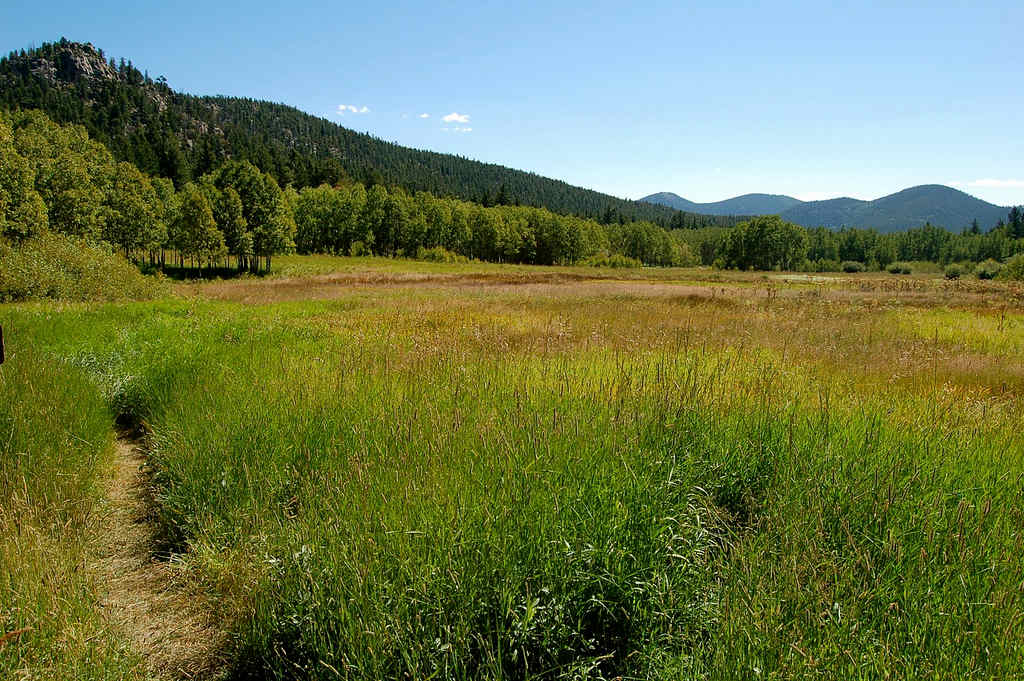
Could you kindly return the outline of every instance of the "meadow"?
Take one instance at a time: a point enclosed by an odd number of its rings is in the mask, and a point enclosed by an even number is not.
[[[743,679],[844,678],[996,679],[1024,675],[1024,292],[1018,283],[944,280],[939,274],[826,276],[721,272],[707,268],[618,270],[292,256],[277,259],[271,277],[164,284],[156,300],[108,303],[22,303],[0,306],[8,353],[0,377],[0,637],[0,678],[175,678],[194,670],[195,650],[153,657],[153,644],[108,612],[100,525],[109,512],[118,427],[141,433],[154,560],[163,564],[182,603],[200,604],[218,638],[215,673],[227,679]],[[164,645],[198,647],[186,636]]]

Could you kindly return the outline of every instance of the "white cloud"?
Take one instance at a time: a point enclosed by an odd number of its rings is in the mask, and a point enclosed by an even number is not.
[[[458,126],[453,129],[457,132],[467,133],[472,132],[473,128],[471,127],[458,127]]]
[[[430,118],[430,114],[428,113],[421,113],[419,116],[419,118],[424,119]]]
[[[342,116],[348,113],[365,114],[370,112],[369,108],[365,106],[358,107],[353,105],[342,104],[338,105],[337,112],[336,110],[337,115]]]
[[[463,123],[461,124],[469,123],[470,117],[469,115],[461,114],[454,112],[453,113],[446,115],[442,118],[443,121],[449,123]]]

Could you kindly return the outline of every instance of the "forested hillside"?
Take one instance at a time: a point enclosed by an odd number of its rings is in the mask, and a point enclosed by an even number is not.
[[[976,222],[984,231],[992,228],[1007,215],[1007,209],[981,200],[953,188],[942,185],[921,185],[870,201],[847,198],[802,203],[782,213],[785,219],[806,226],[875,228],[882,232],[893,232],[922,226],[928,223],[940,226],[952,231],[960,231]]]
[[[241,98],[196,96],[174,92],[163,77],[153,79],[128,61],[107,59],[102,50],[63,39],[31,50],[14,52],[0,60],[0,107],[10,109],[41,109],[57,122],[82,124],[93,138],[107,146],[118,160],[131,162],[148,175],[170,178],[178,188],[218,167],[226,160],[249,161],[283,186],[301,187],[334,184],[346,177],[368,185],[381,184],[489,205],[526,205],[543,207],[560,214],[594,218],[604,223],[648,220],[664,227],[685,228],[735,224],[733,218],[696,215],[646,203],[621,199],[529,173],[456,156],[408,148],[353,131],[285,105]]]

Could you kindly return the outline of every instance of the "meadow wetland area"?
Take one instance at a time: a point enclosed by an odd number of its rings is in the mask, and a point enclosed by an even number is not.
[[[0,681],[1024,681],[1024,137],[1021,133],[1024,3],[1007,0],[931,4],[700,1],[455,3],[397,0],[363,8],[352,3],[79,3],[0,4]]]
[[[637,678],[1017,678],[1024,658],[1024,442],[1024,288],[1017,282],[946,279],[940,275],[754,273],[710,269],[549,267],[317,256],[282,256],[265,277],[152,282],[140,301],[26,302],[2,306],[6,361],[0,368],[0,630],[0,676],[13,679],[286,678],[452,678],[532,679]]]

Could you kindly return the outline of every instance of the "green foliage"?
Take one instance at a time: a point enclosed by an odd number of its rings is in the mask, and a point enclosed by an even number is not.
[[[864,272],[866,268],[862,262],[856,261],[845,261],[841,263],[841,270],[846,273],[859,273]]]
[[[217,168],[207,179],[219,191],[233,190],[238,196],[242,209],[241,220],[233,216],[234,225],[227,226],[229,231],[237,230],[243,219],[247,233],[251,234],[253,252],[257,258],[266,258],[268,270],[271,255],[288,252],[295,247],[293,239],[296,233],[292,204],[287,201],[286,196],[272,176],[261,171],[249,162],[230,161]]]
[[[74,126],[58,126],[38,111],[12,112],[8,119],[13,132],[14,146],[31,168],[32,182],[48,211],[48,228],[64,233],[96,240],[104,237],[107,221],[116,229],[119,220],[126,221],[140,215],[124,215],[122,211],[126,206],[115,203],[122,199],[121,204],[132,203],[132,197],[127,194],[121,196],[115,189],[119,168],[110,153],[101,145],[90,140],[84,129]],[[144,229],[145,225],[136,223],[131,230],[120,230],[125,233]],[[123,189],[128,192],[130,183],[125,183]],[[43,222],[32,231],[41,231]]]
[[[996,278],[1000,273],[1003,267],[1001,263],[993,259],[989,259],[980,263],[975,267],[974,272],[975,275],[978,279],[987,280]]]
[[[221,257],[227,253],[223,235],[217,227],[210,203],[205,195],[194,185],[190,183],[184,187],[179,198],[179,204],[177,220],[174,230],[176,248],[186,257],[196,258],[201,266],[204,260],[210,261]]]
[[[952,263],[946,267],[944,273],[944,277],[949,280],[955,280],[960,278],[964,273],[963,267],[956,263]]]
[[[128,300],[151,299],[165,292],[165,288],[158,280],[142,275],[136,267],[106,247],[88,242],[78,238],[52,233],[44,233],[13,244],[0,239],[0,301],[14,301],[49,298],[53,299],[83,301],[90,300]]]
[[[687,264],[702,265],[712,265],[719,256],[728,231],[726,228],[715,228],[693,229],[676,229],[671,232],[671,236],[679,242],[686,245],[686,250],[693,262]]]
[[[820,260],[808,261],[806,269],[808,271],[820,273],[831,272],[838,272],[842,271],[842,265],[838,260],[826,259],[818,259]]]
[[[1019,281],[1024,281],[1024,254],[1018,254],[1007,261],[1000,271],[998,275],[1000,279]]]
[[[687,265],[695,262],[688,245],[654,224],[641,222],[607,225],[576,217],[559,215],[543,209],[512,206],[485,207],[453,199],[438,198],[427,192],[419,192],[412,196],[400,189],[390,189],[377,185],[367,190],[358,184],[303,189],[295,198],[295,244],[301,253],[362,253],[389,256],[402,254],[411,256],[439,248],[462,257],[488,261],[551,265],[575,263],[603,250],[654,265]],[[357,251],[352,250],[358,241],[361,245]]]
[[[420,247],[416,253],[416,259],[429,262],[452,263],[459,263],[468,262],[467,258],[447,250],[442,246],[435,246],[431,248],[426,248]]]
[[[908,275],[912,273],[912,266],[906,262],[894,262],[887,266],[886,271],[892,274],[897,274]]]
[[[777,216],[761,216],[739,224],[730,230],[723,245],[722,257],[725,267],[746,270],[771,270],[776,269],[793,270],[798,269],[805,259],[808,251],[808,238],[805,230],[798,226],[784,221]]]
[[[47,228],[46,206],[34,187],[34,172],[29,162],[19,154],[14,145],[14,138],[9,122],[0,115],[0,237],[5,237],[18,239],[27,237]]]
[[[643,264],[640,260],[619,254],[611,254],[603,250],[602,252],[585,259],[578,264],[585,265],[583,266],[617,268],[641,268]]]

